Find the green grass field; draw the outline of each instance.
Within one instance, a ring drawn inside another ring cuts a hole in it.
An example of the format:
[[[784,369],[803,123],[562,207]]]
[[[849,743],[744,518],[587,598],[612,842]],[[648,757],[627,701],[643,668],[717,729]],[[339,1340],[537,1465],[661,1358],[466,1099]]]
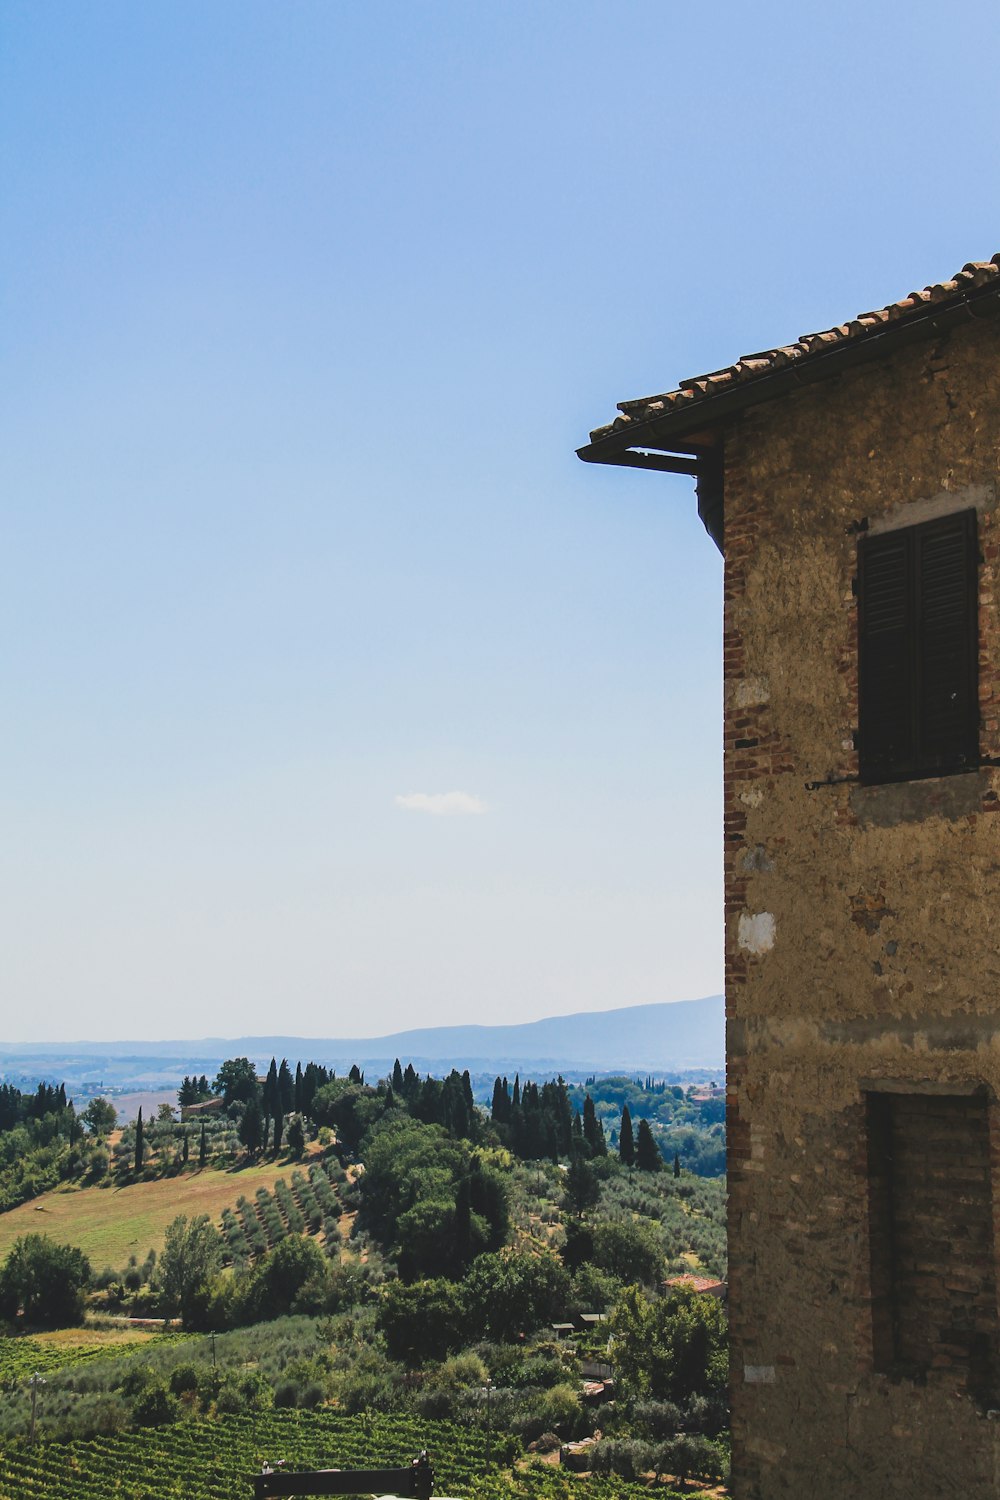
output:
[[[224,1207],[233,1205],[241,1193],[251,1198],[261,1185],[270,1188],[278,1177],[291,1175],[289,1164],[265,1163],[234,1170],[205,1169],[175,1177],[117,1187],[59,1188],[0,1215],[0,1260],[5,1257],[16,1238],[26,1233],[44,1233],[57,1242],[75,1244],[88,1256],[95,1272],[107,1265],[122,1268],[133,1253],[142,1261],[149,1249],[161,1250],[167,1225],[179,1214],[194,1215],[205,1213],[216,1223]]]
[[[0,1390],[22,1384],[34,1372],[46,1374],[95,1359],[138,1353],[154,1344],[159,1347],[188,1340],[192,1336],[178,1332],[159,1332],[148,1329],[97,1327],[92,1324],[79,1328],[53,1331],[32,1336],[0,1337]]]

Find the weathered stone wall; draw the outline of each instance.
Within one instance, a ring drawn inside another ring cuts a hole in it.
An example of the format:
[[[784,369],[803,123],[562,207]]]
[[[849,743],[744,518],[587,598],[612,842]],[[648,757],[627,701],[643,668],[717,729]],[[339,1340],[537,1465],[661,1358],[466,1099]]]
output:
[[[874,1361],[865,1088],[955,1091],[984,1084],[1000,1092],[1000,843],[1000,771],[989,766],[962,776],[876,787],[857,784],[857,623],[854,591],[859,533],[974,506],[979,514],[981,752],[1000,761],[1000,328],[984,321],[752,410],[726,434],[725,804],[730,1213],[730,1306],[733,1339],[734,1489],[740,1500],[814,1494],[825,1500],[996,1493],[1000,1474],[1000,1428],[947,1351],[919,1381],[877,1372]],[[994,1169],[994,1216],[1000,1188]]]

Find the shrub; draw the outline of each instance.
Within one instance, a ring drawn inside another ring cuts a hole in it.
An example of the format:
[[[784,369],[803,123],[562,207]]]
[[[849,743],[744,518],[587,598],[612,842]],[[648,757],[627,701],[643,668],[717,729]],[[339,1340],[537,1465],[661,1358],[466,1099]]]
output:
[[[152,1427],[166,1425],[176,1420],[179,1410],[177,1399],[161,1382],[150,1385],[137,1396],[132,1405],[132,1419],[135,1426],[142,1427]]]
[[[0,1316],[12,1321],[21,1310],[27,1323],[48,1328],[71,1326],[83,1320],[83,1293],[90,1280],[91,1268],[86,1256],[76,1247],[58,1244],[39,1234],[27,1234],[16,1239],[0,1272]]]
[[[199,1368],[192,1363],[178,1364],[170,1374],[169,1386],[171,1393],[177,1396],[190,1392],[197,1392],[199,1387]]]
[[[595,1444],[591,1457],[591,1466],[594,1472],[605,1474],[614,1473],[625,1479],[637,1479],[652,1466],[652,1457],[648,1445],[634,1439],[618,1440],[604,1439]]]

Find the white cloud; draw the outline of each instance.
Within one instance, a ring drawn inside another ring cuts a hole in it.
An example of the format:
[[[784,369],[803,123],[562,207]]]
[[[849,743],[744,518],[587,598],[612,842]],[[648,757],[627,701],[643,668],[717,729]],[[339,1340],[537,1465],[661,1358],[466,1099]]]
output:
[[[462,791],[452,791],[445,793],[431,793],[415,792],[395,797],[396,805],[406,810],[427,813],[438,816],[483,814],[486,810],[486,804],[481,798]]]

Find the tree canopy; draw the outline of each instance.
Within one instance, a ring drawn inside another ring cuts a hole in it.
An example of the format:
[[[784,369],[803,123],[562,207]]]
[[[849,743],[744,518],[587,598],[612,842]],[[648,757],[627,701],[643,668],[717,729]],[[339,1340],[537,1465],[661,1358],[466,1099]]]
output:
[[[0,1271],[0,1316],[12,1322],[20,1312],[27,1324],[47,1328],[70,1326],[83,1321],[83,1293],[90,1279],[91,1269],[87,1257],[76,1247],[54,1242],[44,1235],[33,1233],[17,1238]]]

